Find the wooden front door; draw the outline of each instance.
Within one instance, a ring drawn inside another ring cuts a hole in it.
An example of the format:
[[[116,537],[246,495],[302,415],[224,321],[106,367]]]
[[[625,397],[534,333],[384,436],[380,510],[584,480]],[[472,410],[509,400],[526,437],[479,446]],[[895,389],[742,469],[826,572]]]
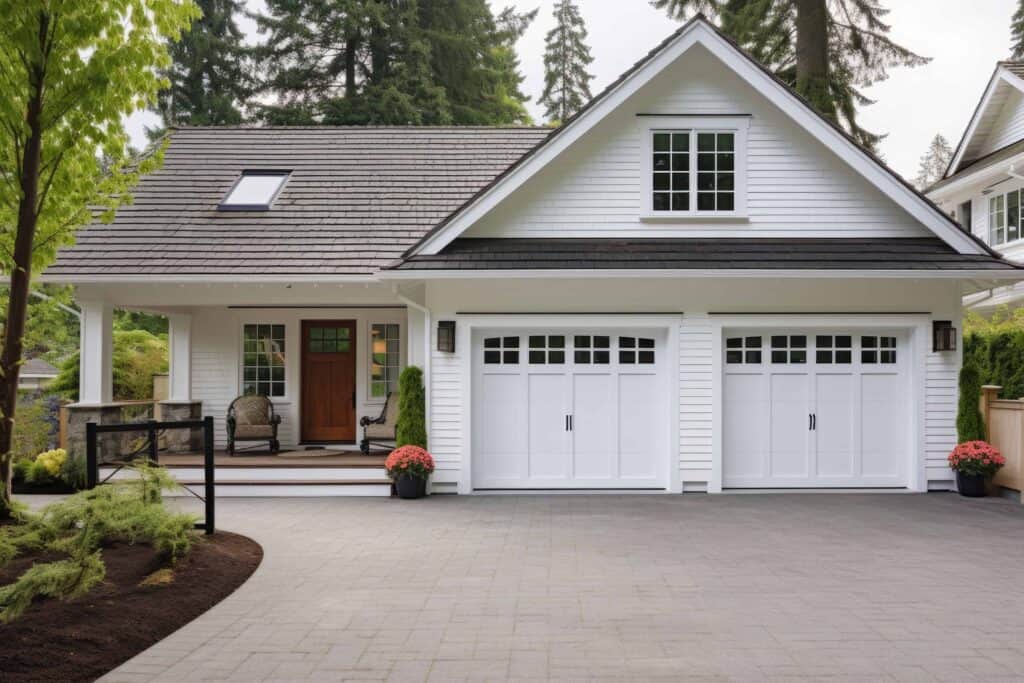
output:
[[[355,442],[356,434],[356,322],[351,320],[302,321],[302,394],[301,415],[303,441]]]

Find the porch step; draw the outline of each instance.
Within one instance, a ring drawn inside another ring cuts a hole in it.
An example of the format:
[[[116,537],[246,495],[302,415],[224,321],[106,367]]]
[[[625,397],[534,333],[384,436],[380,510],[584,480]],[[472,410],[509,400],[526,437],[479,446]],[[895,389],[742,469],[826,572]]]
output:
[[[271,481],[266,480],[215,482],[216,497],[345,497],[349,496],[386,497],[391,496],[391,481],[386,480],[375,480]],[[178,480],[182,485],[201,495],[205,481],[201,480]],[[184,489],[167,494],[173,496],[187,496],[193,495]]]
[[[217,497],[264,497],[323,496],[390,496],[391,484],[383,468],[265,468],[249,468],[241,467],[223,468],[218,466],[214,471]],[[205,480],[203,468],[175,467],[168,470],[180,484],[200,494]],[[112,467],[101,467],[99,479],[130,480],[135,478],[135,474],[130,470],[115,471]],[[192,495],[185,491],[175,491],[168,495]]]

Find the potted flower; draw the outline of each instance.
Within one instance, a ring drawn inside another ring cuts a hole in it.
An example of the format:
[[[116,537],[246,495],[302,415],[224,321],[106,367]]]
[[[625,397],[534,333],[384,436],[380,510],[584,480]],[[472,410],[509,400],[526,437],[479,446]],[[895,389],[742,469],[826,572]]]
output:
[[[999,469],[1005,465],[1005,459],[995,447],[985,441],[976,440],[965,442],[957,445],[948,457],[949,466],[956,471],[958,489],[963,496],[972,497],[984,497],[986,493],[986,483]]]
[[[426,493],[426,483],[429,476],[434,470],[434,462],[432,456],[423,448],[413,445],[404,445],[392,451],[385,461],[385,466],[388,476],[394,481],[396,490],[399,497],[405,499],[413,499],[423,497]]]

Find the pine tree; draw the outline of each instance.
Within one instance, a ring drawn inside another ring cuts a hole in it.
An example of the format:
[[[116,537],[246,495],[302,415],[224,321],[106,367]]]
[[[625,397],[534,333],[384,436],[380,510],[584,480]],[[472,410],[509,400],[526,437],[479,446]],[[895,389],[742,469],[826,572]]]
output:
[[[242,123],[242,109],[251,93],[251,78],[249,66],[249,50],[244,44],[244,35],[236,23],[236,18],[242,10],[243,0],[195,0],[203,15],[178,42],[169,42],[168,51],[173,61],[169,67],[160,71],[161,76],[170,81],[170,87],[160,93],[156,110],[161,116],[164,127],[175,125],[228,125]],[[152,137],[160,136],[157,130]]]
[[[889,11],[877,0],[649,0],[655,7],[666,10],[672,17],[682,19],[696,12],[702,12],[718,22],[721,29],[805,98],[823,114],[841,125],[864,146],[873,149],[882,138],[858,125],[858,109],[873,102],[863,94],[863,89],[888,77],[888,68],[900,66],[920,66],[930,61],[893,42],[888,36],[891,27],[883,21]]]
[[[1013,59],[1024,59],[1024,0],[1018,0],[1018,7],[1012,18],[1011,29],[1012,44],[1011,47],[1011,55]]]
[[[576,113],[592,96],[589,85],[593,77],[586,69],[594,61],[586,42],[587,30],[574,0],[561,0],[554,6],[555,26],[547,35],[544,59],[545,71],[545,87],[538,102],[546,106],[546,115],[551,122],[563,122]]]
[[[953,151],[948,142],[941,134],[937,134],[933,139],[926,152],[921,158],[918,174],[914,180],[914,184],[919,190],[923,191],[942,178],[953,156]]]

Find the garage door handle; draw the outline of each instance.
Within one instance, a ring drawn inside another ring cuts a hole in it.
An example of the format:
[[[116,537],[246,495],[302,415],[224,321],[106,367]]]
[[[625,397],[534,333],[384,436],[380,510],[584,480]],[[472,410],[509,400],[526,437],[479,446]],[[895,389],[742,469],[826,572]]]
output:
[[[816,430],[816,414],[809,414],[809,430]]]
[[[573,431],[573,415],[565,415],[565,431]]]

